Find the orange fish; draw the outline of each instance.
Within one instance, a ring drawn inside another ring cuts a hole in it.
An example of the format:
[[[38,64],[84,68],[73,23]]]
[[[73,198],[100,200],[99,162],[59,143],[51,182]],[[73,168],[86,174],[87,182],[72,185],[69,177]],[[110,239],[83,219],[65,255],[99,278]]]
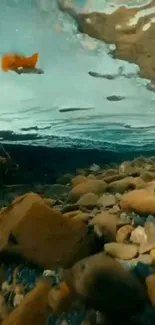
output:
[[[14,71],[19,69],[20,68],[31,69],[35,69],[39,56],[39,55],[37,52],[30,57],[25,57],[20,55],[12,54],[5,55],[2,59],[2,70],[6,72],[7,72],[10,70]]]

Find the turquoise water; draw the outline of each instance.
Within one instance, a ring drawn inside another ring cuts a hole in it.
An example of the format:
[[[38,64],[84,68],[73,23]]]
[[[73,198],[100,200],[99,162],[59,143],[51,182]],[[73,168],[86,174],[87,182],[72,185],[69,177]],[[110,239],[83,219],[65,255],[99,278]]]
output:
[[[0,126],[0,131],[8,130],[20,134],[39,134],[43,139],[34,141],[29,136],[29,141],[24,142],[35,144],[40,143],[47,146],[74,145],[89,147],[107,147],[111,149],[116,149],[129,147],[133,150],[148,149],[154,149],[155,125],[155,110],[154,106],[155,94],[146,89],[147,80],[141,79],[136,75],[138,67],[133,64],[111,58],[108,53],[109,47],[105,44],[89,37],[78,33],[76,25],[72,18],[58,10],[55,0],[0,0],[0,37],[1,41],[0,54],[16,51],[25,55],[30,55],[37,50],[40,54],[39,66],[46,72],[42,75],[17,75],[12,72],[8,73],[0,72],[0,111],[1,115]],[[88,75],[89,71],[112,74],[117,74],[120,67],[122,66],[127,77],[121,76],[114,80],[96,79]],[[108,10],[109,1],[91,0],[88,11],[97,10]],[[120,101],[108,102],[107,97],[113,95],[125,97]],[[78,5],[83,8],[86,2],[74,0],[74,4]],[[0,132],[1,140],[5,139],[4,133]]]

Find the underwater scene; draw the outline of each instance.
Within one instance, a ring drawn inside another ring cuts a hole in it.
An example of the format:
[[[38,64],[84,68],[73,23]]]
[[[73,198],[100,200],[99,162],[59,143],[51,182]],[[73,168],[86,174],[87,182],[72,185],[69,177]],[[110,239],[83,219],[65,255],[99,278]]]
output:
[[[0,325],[155,325],[155,107],[155,1],[133,0],[0,0],[0,207]]]

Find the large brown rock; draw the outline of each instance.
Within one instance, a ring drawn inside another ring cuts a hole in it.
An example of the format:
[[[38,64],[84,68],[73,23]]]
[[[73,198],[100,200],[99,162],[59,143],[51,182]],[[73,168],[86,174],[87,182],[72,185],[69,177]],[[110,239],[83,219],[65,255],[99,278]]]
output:
[[[97,205],[98,197],[96,194],[92,193],[86,193],[88,194],[84,194],[78,201],[77,204],[80,206],[86,207],[90,208],[88,207],[92,208]]]
[[[107,207],[111,207],[116,204],[116,202],[117,200],[115,196],[111,194],[112,195],[104,194],[99,198],[98,203],[99,204],[97,205],[102,206],[106,208]]]
[[[108,176],[104,176],[102,179],[108,184],[109,184],[115,181],[120,180],[126,177],[126,174],[115,174],[117,175]]]
[[[2,324],[5,325],[35,325],[33,324],[41,325],[45,325],[47,324],[48,316],[50,312],[50,308],[48,305],[48,294],[50,290],[51,286],[47,283],[45,282],[41,282],[36,285],[36,286],[24,299],[23,301],[18,308],[17,308],[4,320]]]
[[[126,177],[126,178],[119,180],[113,182],[108,185],[108,189],[106,189],[110,192],[115,193],[123,193],[127,190],[130,189],[131,186],[133,181],[133,177]]]
[[[118,193],[123,193],[128,190],[133,189],[139,189],[144,188],[146,187],[146,183],[139,177],[134,177],[131,176],[127,177],[123,178],[125,179],[118,180],[113,182],[108,185],[108,190],[109,192]]]
[[[135,166],[134,166],[128,161],[126,161],[122,163],[119,167],[119,173],[123,173],[127,175],[128,176],[139,176],[141,171],[141,170],[139,167]]]
[[[45,204],[43,199],[35,193],[30,193],[17,199],[10,208],[4,210],[0,215],[1,220],[0,227],[0,245],[1,243],[0,250],[4,249],[8,241],[9,235],[12,233],[18,244],[16,247],[20,249],[20,253],[30,260],[45,268],[51,268],[57,266],[58,264],[62,266],[67,267],[72,264],[83,256],[87,256],[89,253],[88,247],[90,247],[92,242],[92,235],[87,235],[87,228],[83,219],[73,220],[65,217],[59,212]]]
[[[69,200],[71,201],[75,201],[79,199],[85,194],[89,193],[93,193],[99,195],[100,195],[106,190],[107,186],[107,185],[104,181],[100,180],[88,180],[84,182],[79,184],[72,189],[69,196]]]
[[[127,317],[133,313],[143,308],[146,302],[146,297],[144,289],[142,284],[133,275],[123,268],[120,264],[110,257],[106,256],[102,253],[100,253],[82,260],[76,264],[69,270],[65,272],[65,278],[68,285],[73,291],[77,293],[82,300],[93,308],[97,310],[113,316],[116,322],[115,316],[121,319],[122,316]]]
[[[135,258],[138,254],[139,250],[137,245],[132,244],[128,244],[115,242],[111,242],[104,245],[104,251],[109,255],[115,258],[118,258],[122,260],[129,260]]]
[[[108,213],[109,212],[102,212],[98,214],[90,221],[90,223],[89,224],[94,226],[95,232],[99,235],[104,237],[106,241],[111,241],[115,240],[116,236],[117,227],[118,217],[117,215]]]
[[[140,253],[144,254],[145,253],[149,252],[155,248],[155,226],[153,222],[147,221],[144,226],[144,229],[146,236],[147,241],[146,239],[145,241],[141,243],[140,248]]]
[[[146,182],[152,182],[150,181],[155,180],[155,172],[145,171],[143,171],[140,176],[141,178],[142,179]]]
[[[155,274],[151,274],[153,275],[149,275],[146,279],[146,282],[148,294],[150,301],[153,307],[155,307]]]
[[[137,190],[131,191],[122,195],[120,203],[120,205],[123,211],[132,211],[137,213],[141,215],[144,215],[155,214],[155,197],[154,192],[143,189],[139,190]]]

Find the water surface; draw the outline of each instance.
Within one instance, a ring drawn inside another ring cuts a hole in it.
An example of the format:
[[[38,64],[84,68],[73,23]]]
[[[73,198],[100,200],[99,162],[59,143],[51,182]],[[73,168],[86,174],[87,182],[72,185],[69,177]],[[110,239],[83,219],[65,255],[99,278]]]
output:
[[[22,138],[16,136],[14,141],[35,144],[39,143],[49,146],[65,146],[104,147],[117,150],[128,147],[135,150],[144,149],[154,149],[155,125],[155,94],[146,89],[147,80],[141,79],[137,76],[129,77],[121,76],[113,80],[94,78],[89,75],[88,71],[110,74],[117,74],[120,67],[124,67],[124,74],[138,73],[138,66],[122,61],[113,59],[109,54],[109,46],[88,36],[77,33],[77,27],[72,18],[58,10],[55,0],[0,0],[0,35],[1,42],[0,55],[9,52],[16,52],[26,55],[30,55],[36,51],[40,52],[40,59],[39,66],[46,72],[42,75],[18,75],[12,72],[8,73],[0,72],[0,131],[9,130],[24,136]],[[114,10],[106,0],[91,0],[87,7],[89,11],[96,10],[105,11]],[[113,95],[124,97],[122,101],[110,101],[106,98]],[[73,0],[74,4],[80,5],[83,11],[87,1],[81,0]],[[0,132],[1,138],[10,141],[14,137],[6,137],[6,132]],[[44,139],[36,139],[38,135]],[[133,1],[127,3],[133,6]],[[115,6],[122,2],[116,2]],[[138,5],[143,3],[137,1]],[[30,135],[24,138],[26,134]]]

